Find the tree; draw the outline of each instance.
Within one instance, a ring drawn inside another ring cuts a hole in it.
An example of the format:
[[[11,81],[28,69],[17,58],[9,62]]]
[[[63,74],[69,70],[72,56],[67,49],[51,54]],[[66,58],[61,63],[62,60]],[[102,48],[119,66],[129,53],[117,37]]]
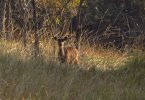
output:
[[[0,0],[0,32],[3,32],[4,30],[5,24],[4,26],[5,21],[4,23],[5,19],[4,16],[5,18],[5,8],[4,10],[5,6],[6,0]]]
[[[36,57],[38,55],[39,51],[39,42],[38,31],[37,22],[36,9],[36,4],[35,0],[31,0],[32,5],[33,9],[33,15],[34,29],[35,31],[34,36],[35,40],[34,45],[34,56]]]
[[[79,45],[80,42],[80,40],[79,42],[82,28],[82,6],[84,2],[84,0],[80,0],[80,4],[79,4],[76,18],[76,48],[79,49],[80,47],[79,48],[80,44]]]

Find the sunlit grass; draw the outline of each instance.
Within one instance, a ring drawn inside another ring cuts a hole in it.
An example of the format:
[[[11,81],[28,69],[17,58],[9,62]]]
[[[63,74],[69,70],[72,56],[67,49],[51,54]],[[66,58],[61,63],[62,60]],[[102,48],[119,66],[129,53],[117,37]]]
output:
[[[115,51],[111,50],[99,49],[96,50],[95,48],[91,47],[88,45],[83,45],[80,50],[79,52],[80,54],[80,61],[79,61],[81,65],[85,65],[82,67],[86,68],[84,67],[90,68],[92,65],[103,70],[114,69],[116,69],[125,64],[128,60],[130,56],[127,56],[122,53]],[[15,41],[9,42],[1,41],[1,45],[0,50],[4,51],[1,53],[4,53],[14,55],[21,59],[28,59],[32,58],[33,54],[33,44],[27,44],[27,46],[25,49],[22,45],[22,43],[18,42],[13,42]],[[56,61],[57,59],[58,46],[57,45],[54,41],[50,41],[48,42],[40,42],[40,55],[38,56],[42,56],[47,60]]]
[[[81,59],[84,64],[85,62],[85,66],[87,64],[89,66],[94,65],[92,66],[96,66],[96,68],[98,68],[102,70],[108,70],[117,69],[121,66],[123,65],[129,60],[130,56],[129,56],[124,53],[113,50],[107,50],[100,48],[95,49],[95,48],[85,45],[83,45],[82,50],[81,52],[83,53],[83,57]]]

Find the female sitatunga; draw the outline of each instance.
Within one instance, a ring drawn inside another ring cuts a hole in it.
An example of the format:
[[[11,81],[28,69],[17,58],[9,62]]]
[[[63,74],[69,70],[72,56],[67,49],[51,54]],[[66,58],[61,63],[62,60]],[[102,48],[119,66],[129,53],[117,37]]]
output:
[[[73,63],[78,64],[78,56],[79,58],[78,50],[74,47],[70,46],[72,47],[64,47],[64,42],[68,40],[68,37],[60,38],[59,39],[56,37],[54,37],[54,41],[55,39],[58,43],[58,49],[59,47],[58,54],[58,58],[60,62],[65,62],[69,64]]]

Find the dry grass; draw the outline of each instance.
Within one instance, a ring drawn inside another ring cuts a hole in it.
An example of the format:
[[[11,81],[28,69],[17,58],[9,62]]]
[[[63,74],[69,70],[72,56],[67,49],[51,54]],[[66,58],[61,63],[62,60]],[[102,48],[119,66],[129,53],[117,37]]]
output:
[[[112,51],[97,50],[97,51],[90,48],[86,46],[82,48],[81,61],[79,66],[60,64],[57,62],[56,55],[53,49],[52,43],[47,43],[48,45],[41,43],[41,55],[34,59],[31,56],[33,50],[31,45],[28,45],[27,49],[24,49],[19,43],[11,42],[12,43],[1,41],[0,44],[0,54],[1,52],[0,59],[0,99],[5,100],[144,100],[145,98],[145,85],[144,87],[145,81],[145,63],[143,54],[141,55],[135,56],[131,58],[122,54]]]

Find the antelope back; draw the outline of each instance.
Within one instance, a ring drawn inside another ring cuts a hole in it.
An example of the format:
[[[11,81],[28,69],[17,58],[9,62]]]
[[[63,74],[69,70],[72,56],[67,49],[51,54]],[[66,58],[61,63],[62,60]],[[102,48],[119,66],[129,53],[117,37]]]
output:
[[[65,50],[65,59],[68,64],[69,64],[73,63],[78,64],[78,60],[79,54],[78,50],[74,47],[66,47]]]

